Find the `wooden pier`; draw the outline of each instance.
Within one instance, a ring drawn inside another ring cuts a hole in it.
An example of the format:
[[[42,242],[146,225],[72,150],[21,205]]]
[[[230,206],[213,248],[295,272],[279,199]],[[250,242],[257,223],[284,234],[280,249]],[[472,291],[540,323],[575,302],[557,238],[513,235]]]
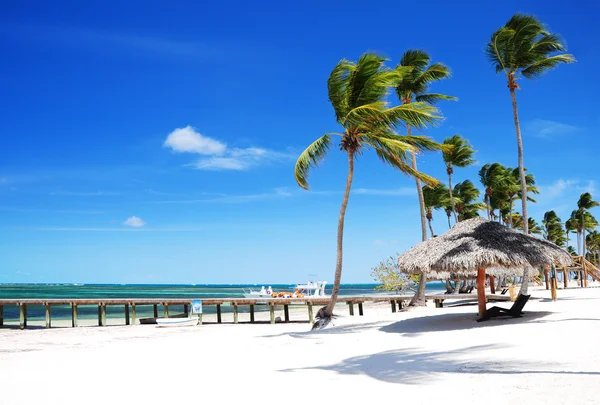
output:
[[[98,306],[98,326],[107,326],[106,310],[107,306],[123,306],[125,325],[132,325],[136,323],[137,317],[136,308],[145,305],[153,305],[154,318],[158,318],[158,308],[160,304],[163,308],[163,317],[169,318],[169,306],[179,305],[184,307],[184,315],[188,315],[190,306],[193,299],[108,299],[0,299],[0,327],[4,326],[4,306],[19,306],[19,325],[21,329],[27,328],[27,306],[40,305],[45,307],[45,328],[51,328],[51,307],[58,305],[67,305],[71,307],[72,327],[78,327],[78,307],[85,305]],[[308,313],[308,322],[313,323],[314,306],[326,305],[330,298],[280,298],[264,299],[228,298],[212,299],[200,299],[203,307],[216,306],[217,323],[222,323],[221,305],[230,305],[233,309],[233,323],[237,324],[239,320],[239,306],[249,306],[250,322],[255,323],[255,306],[261,304],[268,304],[270,315],[270,323],[275,324],[275,308],[283,306],[284,313],[284,322],[290,322],[289,305],[305,305]],[[363,304],[369,302],[389,302],[392,312],[402,308],[411,299],[413,295],[378,295],[380,296],[339,297],[336,303],[344,303],[348,305],[350,316],[354,315],[354,308],[357,304],[359,316],[364,314]],[[445,300],[477,300],[477,294],[434,294],[425,296],[427,300],[434,300],[436,307],[442,307]],[[485,296],[489,300],[502,300],[506,301],[510,299],[507,295],[490,294]],[[202,324],[202,314],[198,321]]]

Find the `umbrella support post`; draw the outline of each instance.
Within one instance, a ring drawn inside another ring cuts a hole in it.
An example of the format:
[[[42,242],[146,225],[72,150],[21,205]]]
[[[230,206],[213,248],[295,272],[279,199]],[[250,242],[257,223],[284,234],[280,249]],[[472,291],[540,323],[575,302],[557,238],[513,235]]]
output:
[[[479,268],[477,276],[477,286],[478,304],[479,316],[481,317],[485,315],[486,309],[485,285],[486,272],[485,268]]]

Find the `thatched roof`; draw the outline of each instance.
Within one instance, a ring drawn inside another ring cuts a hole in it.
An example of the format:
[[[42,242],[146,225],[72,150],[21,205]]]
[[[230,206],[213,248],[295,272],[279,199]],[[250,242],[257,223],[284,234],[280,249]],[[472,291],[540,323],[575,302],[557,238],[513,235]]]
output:
[[[550,242],[506,227],[498,223],[479,218],[461,221],[443,235],[420,243],[398,257],[398,265],[404,271],[410,273],[424,271],[429,279],[447,279],[453,277],[462,277],[475,276],[479,267],[485,268],[487,274],[498,276],[521,274],[537,274],[536,266],[549,266],[554,264],[569,265],[572,261],[570,254],[565,250]]]

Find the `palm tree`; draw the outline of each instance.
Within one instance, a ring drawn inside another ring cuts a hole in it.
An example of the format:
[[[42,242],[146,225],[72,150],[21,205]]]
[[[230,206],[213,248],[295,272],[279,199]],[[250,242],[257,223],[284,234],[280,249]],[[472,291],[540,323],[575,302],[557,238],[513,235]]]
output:
[[[598,266],[599,264],[598,254],[600,251],[600,233],[594,230],[587,235],[586,239],[586,243],[591,254],[593,256],[595,265]]]
[[[485,189],[485,197],[484,197],[488,215],[488,219],[492,219],[493,214],[492,205],[492,199],[495,193],[499,191],[507,182],[506,175],[506,170],[503,165],[496,163],[491,164],[486,164],[480,169],[479,173],[480,181]]]
[[[396,92],[399,99],[402,104],[407,105],[416,101],[433,105],[442,100],[456,100],[456,98],[451,96],[435,93],[428,93],[428,89],[429,85],[436,81],[449,78],[451,74],[449,68],[441,63],[430,63],[431,58],[427,53],[421,50],[408,50],[402,56],[398,68],[402,73],[404,77],[396,87]],[[416,186],[420,207],[422,235],[422,241],[427,240],[426,217],[424,202],[421,185],[419,179],[415,177]],[[412,128],[414,125],[410,121],[405,121],[408,136],[412,136]],[[412,170],[417,171],[416,153],[412,153],[411,157],[412,161]]]
[[[513,115],[516,131],[518,150],[518,164],[522,194],[522,213],[525,230],[527,234],[528,219],[527,204],[527,188],[523,158],[523,148],[515,90],[521,88],[517,83],[521,76],[527,79],[535,78],[562,63],[570,63],[575,61],[571,54],[556,54],[566,50],[562,40],[558,36],[547,31],[545,26],[532,15],[515,14],[504,26],[493,33],[490,41],[487,45],[486,52],[497,73],[503,72],[507,79],[513,107]],[[521,290],[522,295],[527,293],[527,276]]]
[[[472,147],[467,140],[458,135],[455,135],[444,140],[445,145],[451,146],[451,149],[443,152],[443,158],[446,165],[446,169],[448,176],[448,188],[452,210],[454,214],[455,222],[458,222],[458,217],[456,212],[452,189],[452,176],[454,167],[464,168],[475,163],[473,156],[476,151]]]
[[[556,212],[552,210],[545,213],[542,222],[544,230],[543,232],[544,238],[560,246],[563,246],[567,240],[565,236],[565,232],[562,225],[562,220],[557,216]]]
[[[588,211],[582,211],[578,209],[572,211],[570,220],[567,222],[567,226],[576,232],[577,236],[577,247],[578,255],[585,256],[585,247],[582,254],[582,245],[583,247],[582,235],[585,235],[585,231],[593,231],[598,225],[598,223],[594,216]]]
[[[580,198],[577,203],[581,216],[581,220],[584,221],[584,212],[592,208],[600,205],[599,202],[593,200],[592,195],[588,192],[581,194]],[[583,255],[585,258],[586,254],[586,227],[582,226]]]
[[[474,218],[479,216],[479,210],[485,209],[485,205],[481,202],[477,202],[480,196],[480,192],[469,179],[456,184],[453,192],[456,197],[455,203],[459,221]]]
[[[433,214],[433,210],[442,208],[446,202],[448,191],[446,187],[440,183],[434,187],[424,186],[422,192],[423,192],[424,202],[428,224],[431,234],[431,238],[436,237],[432,226]]]
[[[327,133],[308,146],[299,157],[295,166],[295,179],[301,187],[308,189],[308,175],[311,167],[316,167],[324,158],[332,143],[331,136],[335,135],[341,138],[339,147],[348,157],[348,171],[345,189],[339,215],[337,233],[337,256],[334,282],[330,300],[327,306],[320,310],[320,327],[329,323],[338,294],[342,272],[343,242],[344,221],[353,177],[355,157],[371,147],[381,160],[395,168],[428,184],[433,185],[437,183],[435,179],[413,169],[407,162],[409,153],[440,149],[442,145],[421,136],[417,137],[399,136],[393,130],[400,122],[407,122],[414,126],[423,126],[438,119],[437,109],[425,103],[411,103],[389,108],[386,98],[389,89],[397,84],[401,77],[402,69],[391,70],[384,67],[385,58],[371,53],[364,53],[356,63],[343,59],[335,66],[328,80],[328,96],[335,112],[336,120],[342,128],[342,133]]]
[[[500,192],[504,194],[508,203],[508,216],[509,220],[508,225],[514,227],[511,221],[514,204],[514,200],[517,198],[521,199],[522,193],[522,189],[520,185],[519,173],[519,169],[506,168],[506,182],[502,186]],[[526,174],[525,178],[527,186],[526,187],[528,192],[534,194],[539,194],[539,190],[535,185],[535,180],[532,174]],[[527,197],[530,202],[537,202],[531,197]]]
[[[571,247],[570,245],[569,234],[572,232],[577,232],[578,227],[578,223],[577,219],[573,217],[573,213],[577,211],[573,211],[570,218],[566,221],[565,225],[567,244],[567,248]],[[577,239],[577,242],[579,246],[579,239]],[[579,247],[578,245],[578,249],[579,251]]]

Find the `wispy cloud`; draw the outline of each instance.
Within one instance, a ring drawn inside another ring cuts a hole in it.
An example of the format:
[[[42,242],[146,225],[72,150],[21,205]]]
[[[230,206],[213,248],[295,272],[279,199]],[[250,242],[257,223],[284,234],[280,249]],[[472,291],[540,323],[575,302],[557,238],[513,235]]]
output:
[[[31,213],[38,213],[61,214],[70,214],[93,215],[100,215],[105,213],[105,211],[87,210],[58,209],[32,208],[15,207],[7,206],[0,206],[0,211],[16,212]]]
[[[206,42],[171,36],[144,32],[133,32],[115,31],[50,25],[20,26],[13,25],[2,27],[4,31],[9,30],[13,37],[24,38],[34,41],[50,42],[70,47],[77,47],[87,51],[129,54],[176,58],[189,60],[196,59],[213,62],[217,60],[229,59],[242,55],[250,57],[256,49],[235,43],[215,42]]]
[[[411,196],[416,195],[415,189],[406,187],[405,188],[391,189],[380,189],[358,188],[353,190],[354,194],[364,195],[383,196]]]
[[[155,201],[155,203],[164,204],[190,204],[213,203],[244,203],[263,200],[285,198],[290,197],[294,194],[287,188],[283,187],[281,188],[276,188],[269,192],[239,195],[217,194],[212,194],[206,193],[211,197],[196,199],[175,200]]]
[[[528,123],[525,128],[526,134],[548,140],[552,140],[562,136],[574,133],[580,131],[581,128],[571,125],[549,120],[535,119]]]
[[[147,224],[146,223],[145,221],[140,218],[135,216],[131,216],[124,221],[123,224],[130,227],[138,228],[142,227]]]
[[[48,195],[55,196],[63,196],[84,197],[100,197],[120,195],[116,192],[94,191],[55,191],[57,192],[52,192]]]
[[[270,164],[293,159],[294,155],[288,153],[275,151],[263,148],[256,147],[244,148],[229,148],[226,143],[206,136],[197,131],[189,125],[183,128],[177,128],[168,135],[163,146],[179,153],[190,153],[206,156],[189,165],[200,170],[211,170],[215,171],[226,170],[244,171],[257,166],[265,164]]]
[[[540,192],[544,199],[551,201],[567,196],[571,197],[581,193],[588,192],[592,194],[596,194],[596,184],[595,180],[584,180],[584,181],[577,179],[560,179],[548,185],[540,186]]]
[[[130,227],[126,228],[125,227],[119,228],[111,227],[113,228],[105,227],[1,227],[0,230],[9,231],[33,231],[56,232],[196,232],[206,230],[206,227],[175,227],[153,228],[134,228]]]

